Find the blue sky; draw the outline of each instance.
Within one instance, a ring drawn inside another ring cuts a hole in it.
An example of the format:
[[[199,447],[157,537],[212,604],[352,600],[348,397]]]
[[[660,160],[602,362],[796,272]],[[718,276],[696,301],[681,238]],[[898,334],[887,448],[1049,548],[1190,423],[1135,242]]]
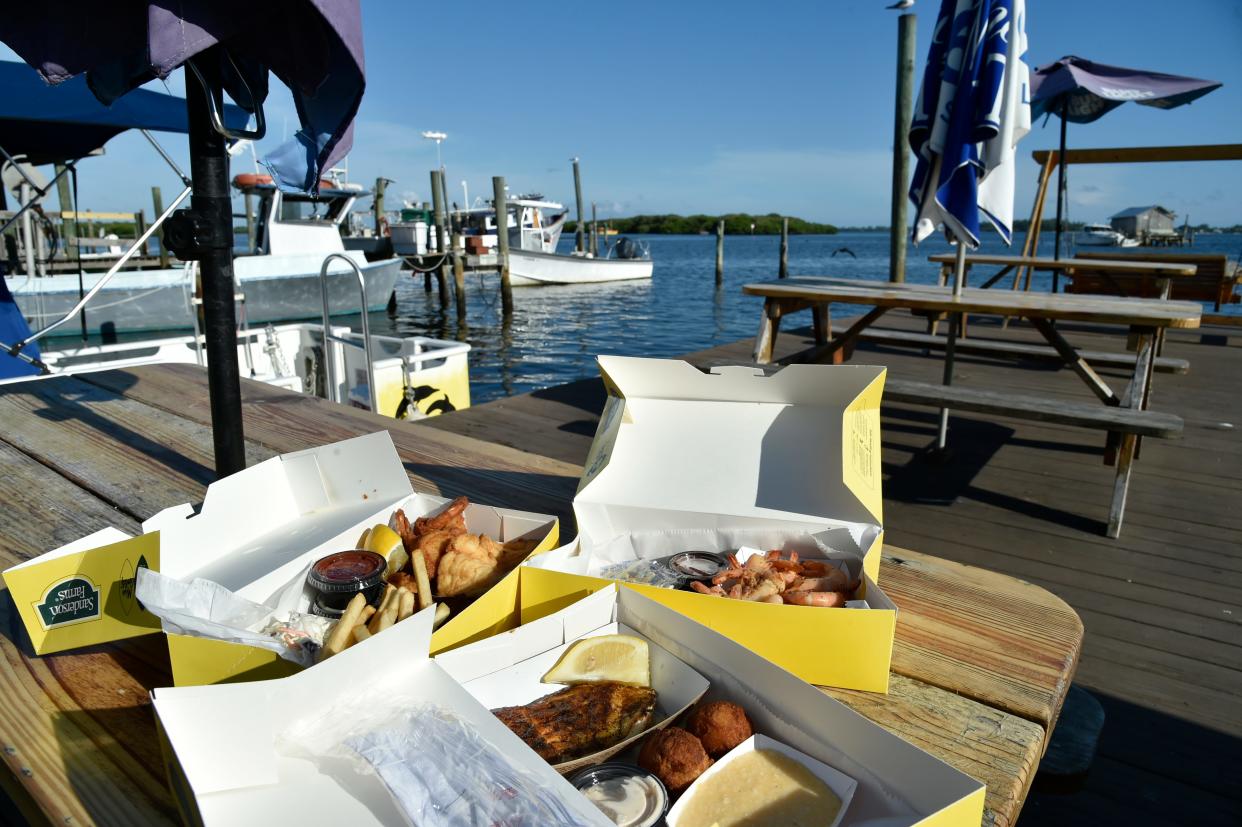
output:
[[[369,81],[349,162],[350,179],[368,183],[381,174],[396,181],[390,194],[425,199],[436,148],[418,134],[427,128],[449,133],[442,150],[452,199],[461,202],[464,179],[472,198],[490,192],[492,174],[504,174],[514,191],[537,190],[570,204],[573,195],[569,156],[581,155],[586,199],[598,201],[602,215],[662,212],[779,212],[845,225],[888,223],[896,19],[881,0],[746,3],[673,0],[545,7],[477,0],[471,4],[362,0]],[[1038,0],[1028,0],[1028,64],[1033,67],[1071,53],[1110,63],[1220,80],[1226,86],[1187,107],[1166,111],[1126,104],[1090,126],[1069,125],[1070,147],[1239,142],[1242,133],[1242,0]],[[1130,205],[1160,203],[1197,222],[1242,223],[1242,162],[1086,167],[1071,170],[1071,218],[1093,222]],[[106,158],[83,162],[80,189],[83,207],[100,210],[148,209],[152,183],[172,192],[178,184],[137,134],[110,141]],[[1056,146],[1058,123],[1037,126],[1020,146],[1016,215],[1028,215],[1038,171],[1029,151]],[[259,146],[260,155],[297,127],[289,95],[276,83],[267,107],[270,138]],[[920,69],[939,2],[923,0],[914,7],[919,19],[917,62]],[[184,138],[167,136],[163,143],[183,159]],[[183,87],[179,72],[167,84],[179,94]],[[250,169],[247,155],[235,163],[234,172]]]

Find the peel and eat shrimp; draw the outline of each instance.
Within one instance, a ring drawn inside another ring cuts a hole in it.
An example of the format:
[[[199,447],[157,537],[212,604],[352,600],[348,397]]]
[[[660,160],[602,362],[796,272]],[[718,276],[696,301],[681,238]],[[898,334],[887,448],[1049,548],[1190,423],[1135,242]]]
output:
[[[820,560],[800,560],[797,552],[791,552],[786,559],[778,549],[763,555],[753,555],[742,565],[733,554],[725,556],[729,566],[713,577],[711,587],[694,580],[690,586],[699,593],[757,602],[824,607],[842,607],[859,586],[859,580],[846,572]]]

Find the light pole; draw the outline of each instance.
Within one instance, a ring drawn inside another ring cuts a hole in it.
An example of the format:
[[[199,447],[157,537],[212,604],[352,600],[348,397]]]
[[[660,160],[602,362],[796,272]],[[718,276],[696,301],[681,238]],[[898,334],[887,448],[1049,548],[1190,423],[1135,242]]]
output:
[[[443,171],[443,165],[441,159],[440,145],[447,137],[447,133],[436,131],[422,131],[421,134],[423,138],[434,141],[437,149],[437,168]]]
[[[463,180],[462,179],[461,183],[463,190],[464,207],[465,211],[470,209],[470,202],[468,196],[468,188],[467,181]]]

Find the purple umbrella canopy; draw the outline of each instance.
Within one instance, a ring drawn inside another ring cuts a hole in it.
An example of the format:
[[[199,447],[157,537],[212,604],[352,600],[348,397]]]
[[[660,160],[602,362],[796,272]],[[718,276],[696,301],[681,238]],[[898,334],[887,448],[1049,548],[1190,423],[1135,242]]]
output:
[[[1037,69],[1032,74],[1032,118],[1047,114],[1061,115],[1064,103],[1064,118],[1075,123],[1091,123],[1127,101],[1168,110],[1186,104],[1222,86],[1220,82],[1100,64],[1074,56],[1069,56]]]
[[[321,173],[343,157],[352,145],[352,123],[366,86],[359,0],[288,0],[279,4],[246,0],[193,0],[115,3],[104,10],[96,0],[47,0],[37,4],[18,4],[0,17],[0,38],[53,85],[85,72],[91,90],[106,105],[151,79],[164,78],[193,57],[218,44],[225,46],[212,52],[220,62],[221,83],[235,102],[253,113],[267,97],[267,71],[272,72],[291,89],[302,127],[293,140],[277,148],[264,161],[282,189],[316,190]]]

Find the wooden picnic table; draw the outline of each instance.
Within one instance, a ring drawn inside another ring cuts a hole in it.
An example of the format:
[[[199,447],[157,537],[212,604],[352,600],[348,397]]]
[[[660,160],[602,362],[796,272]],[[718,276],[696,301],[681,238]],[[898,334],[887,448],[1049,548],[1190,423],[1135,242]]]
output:
[[[1000,574],[886,546],[880,576],[899,609],[889,695],[830,690],[830,694],[871,719],[987,784],[985,824],[1010,825],[1016,820],[1077,665],[1084,628],[1073,610],[1046,590]],[[169,505],[199,501],[213,474],[206,371],[194,366],[169,364],[0,386],[0,459],[6,472],[0,476],[0,554],[6,567],[110,524],[136,534],[141,521]],[[159,635],[36,658],[7,596],[2,602],[0,737],[3,787],[31,824],[160,824],[176,822],[177,810],[167,787],[148,692],[171,681],[164,639]],[[559,515],[565,540],[573,536],[571,504],[581,467],[412,423],[400,423],[244,379],[242,389],[248,461],[388,428],[416,489]]]
[[[1120,533],[1133,460],[1138,452],[1142,435],[1180,435],[1181,423],[1165,417],[1157,421],[1148,411],[1159,338],[1165,328],[1198,328],[1202,308],[1197,303],[964,288],[956,295],[951,287],[814,276],[795,276],[744,285],[743,292],[766,300],[753,353],[755,363],[769,364],[782,317],[805,308],[813,311],[815,346],[783,361],[842,361],[849,357],[861,333],[891,309],[957,314],[985,314],[1026,318],[1068,366],[1106,407],[1121,409],[1102,416],[1081,406],[1053,400],[1023,399],[1019,405],[1009,395],[995,390],[975,391],[969,402],[974,410],[1045,419],[1107,430],[1105,462],[1117,468],[1107,534],[1115,538]],[[1058,320],[1127,325],[1136,351],[1130,384],[1121,393],[1115,392],[1054,325]],[[832,337],[829,307],[834,303],[871,306],[870,310],[843,333]],[[929,398],[934,393],[947,402],[939,407],[948,408],[953,391],[928,387],[910,388],[906,399]],[[952,345],[945,352],[950,364],[954,354]]]
[[[1160,289],[1160,298],[1168,299],[1171,288],[1171,279],[1181,277],[1193,277],[1197,271],[1197,265],[1177,262],[1153,262],[1128,259],[1058,259],[1032,256],[967,253],[965,257],[966,270],[963,283],[968,283],[969,271],[973,265],[994,265],[1003,267],[980,286],[988,289],[1005,275],[1016,268],[1040,271],[1060,271],[1071,277],[1079,270],[1089,270],[1106,276],[1135,277],[1147,276],[1155,279]],[[929,261],[941,264],[941,284],[948,283],[947,279],[951,279],[955,258],[954,254],[936,254],[929,257]]]

